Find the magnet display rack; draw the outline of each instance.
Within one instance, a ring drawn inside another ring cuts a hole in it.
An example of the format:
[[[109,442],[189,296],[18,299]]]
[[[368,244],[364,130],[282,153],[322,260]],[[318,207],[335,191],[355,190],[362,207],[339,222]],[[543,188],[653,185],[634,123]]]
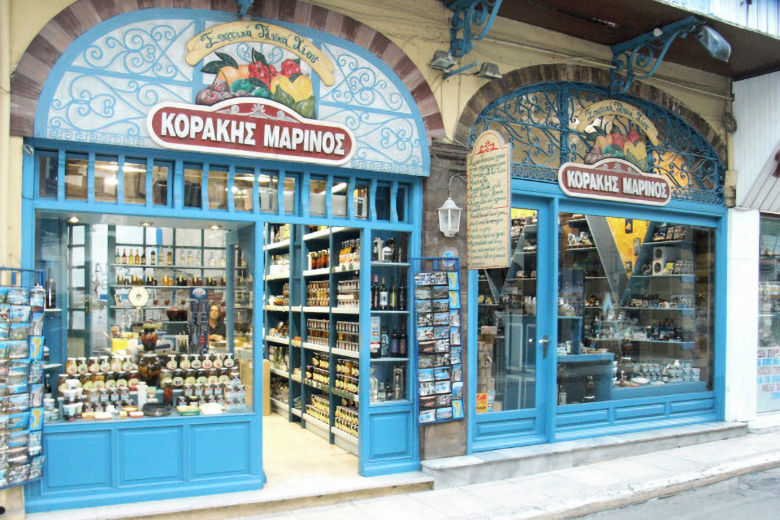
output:
[[[44,298],[43,291],[44,271],[1,267],[0,272],[2,283],[2,307],[7,314],[1,318],[9,327],[5,329],[10,339],[0,341],[0,364],[4,369],[0,381],[5,390],[0,418],[0,450],[4,455],[0,461],[0,488],[22,485],[41,478],[44,458],[42,441],[44,412],[43,404],[44,382],[44,367],[43,363],[44,339],[42,334]],[[31,308],[41,309],[33,312]]]

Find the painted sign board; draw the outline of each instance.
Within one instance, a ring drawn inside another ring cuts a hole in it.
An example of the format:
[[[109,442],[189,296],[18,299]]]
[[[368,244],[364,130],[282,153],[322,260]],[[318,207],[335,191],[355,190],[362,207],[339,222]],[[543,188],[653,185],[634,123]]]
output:
[[[467,157],[467,249],[469,269],[482,269],[508,267],[510,252],[510,146],[506,144],[500,134],[493,130],[487,130],[478,136],[474,144],[473,153]]]
[[[664,176],[645,173],[632,164],[624,160],[608,158],[591,165],[575,163],[565,163],[558,170],[558,183],[565,194],[574,197],[590,198],[604,200],[661,206],[667,205],[671,198],[671,186]]]
[[[355,140],[350,130],[341,125],[304,118],[281,104],[262,98],[239,98],[224,101],[212,106],[206,106],[176,103],[162,103],[153,108],[147,118],[147,127],[149,134],[158,145],[165,148],[284,160],[303,160],[317,164],[337,165],[347,163],[354,152]]]

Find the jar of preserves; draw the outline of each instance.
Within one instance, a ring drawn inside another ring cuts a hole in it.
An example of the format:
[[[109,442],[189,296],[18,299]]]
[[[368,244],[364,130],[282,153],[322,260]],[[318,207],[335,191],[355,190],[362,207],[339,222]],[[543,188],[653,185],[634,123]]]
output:
[[[65,366],[65,373],[68,375],[74,375],[78,373],[78,362],[76,358],[72,358],[68,357],[66,361]]]
[[[138,371],[141,381],[143,381],[149,386],[158,386],[160,374],[160,367],[157,355],[152,353],[144,353],[139,363]]]
[[[106,388],[105,385],[105,374],[101,373],[97,373],[91,375],[93,389],[94,388],[98,390],[102,390]]]
[[[227,368],[223,368],[219,370],[219,383],[222,384],[227,384],[230,382],[230,378],[229,371]]]
[[[121,372],[122,370],[122,360],[121,358],[117,356],[113,356],[110,361],[110,371],[115,372]]]
[[[169,370],[175,370],[178,368],[178,364],[176,360],[176,355],[174,354],[168,354],[168,359],[166,363],[166,368]]]
[[[208,384],[215,385],[219,383],[219,370],[215,368],[213,368],[207,371],[207,380]]]
[[[191,367],[191,362],[189,357],[187,354],[183,354],[180,359],[179,362],[179,368],[180,368],[185,371],[190,369]]]
[[[139,370],[134,370],[128,374],[128,387],[132,390],[136,390],[138,384],[141,380]]]
[[[173,404],[173,394],[174,396],[172,380],[164,384],[163,395],[163,399],[164,403],[171,405]]]
[[[203,354],[201,357],[201,367],[204,369],[208,370],[212,368],[213,366],[213,360],[211,354],[206,353],[208,354]]]
[[[227,368],[231,368],[235,366],[235,361],[232,354],[228,353],[226,353],[224,358],[223,365],[223,366]]]
[[[110,364],[108,356],[101,356],[98,358],[99,362],[99,371],[105,373],[109,371],[110,369]]]
[[[78,358],[77,359],[77,373],[81,375],[81,374],[85,374],[88,373],[87,361],[86,357],[80,357]]]
[[[133,371],[135,369],[135,365],[133,361],[130,357],[123,357],[122,360],[122,370],[129,373]]]
[[[166,368],[160,370],[160,380],[159,385],[164,388],[168,384],[173,385],[173,371]]]
[[[93,384],[92,377],[90,374],[86,373],[87,374],[81,374],[79,377],[80,384],[83,389],[86,390],[91,389],[93,388]]]
[[[184,376],[185,372],[181,369],[177,369],[173,371],[173,383],[174,387],[179,388],[181,388],[184,384]]]
[[[116,384],[117,388],[127,388],[128,386],[128,374],[125,372],[118,372],[116,375]]]
[[[104,377],[105,377],[105,387],[110,390],[117,388],[117,374],[114,372],[107,372]]]
[[[221,353],[215,353],[213,357],[213,367],[217,369],[221,369],[224,365],[223,356]]]
[[[202,367],[202,363],[199,355],[193,355],[190,362],[190,367],[193,369],[199,369]]]
[[[197,371],[196,382],[198,384],[202,385],[207,384],[208,380],[208,376],[207,371],[201,368],[201,369]]]

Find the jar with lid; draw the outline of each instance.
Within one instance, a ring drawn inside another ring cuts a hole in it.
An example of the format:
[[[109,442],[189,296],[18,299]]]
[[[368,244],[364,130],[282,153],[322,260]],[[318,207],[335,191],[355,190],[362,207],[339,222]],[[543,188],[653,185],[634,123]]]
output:
[[[160,386],[164,388],[166,384],[173,384],[173,371],[166,368],[160,370]]]
[[[207,384],[208,380],[208,376],[207,371],[201,368],[197,371],[196,382],[198,384]]]
[[[176,355],[174,354],[168,354],[168,359],[166,363],[166,368],[169,370],[175,370],[178,368],[178,364],[176,360]]]
[[[72,358],[68,357],[66,361],[65,368],[65,373],[69,375],[73,375],[77,374],[78,370],[78,363],[76,358]]]
[[[87,373],[88,374],[81,374],[79,377],[80,384],[82,388],[86,390],[91,389],[92,389],[94,385],[93,384],[92,377],[91,375]]]
[[[229,369],[225,368],[223,368],[219,370],[219,383],[222,384],[226,384],[230,382],[230,380]]]
[[[214,354],[213,363],[213,367],[217,369],[221,369],[224,365],[223,357],[221,353],[216,353]]]
[[[114,372],[107,372],[104,377],[105,377],[105,386],[108,390],[117,388],[117,374]]]
[[[190,397],[194,395],[194,389],[193,385],[189,384],[185,384],[183,388],[183,396],[188,397]]]
[[[57,387],[58,397],[60,397],[61,398],[63,394],[63,390],[67,387],[67,383],[66,382],[68,378],[68,374],[59,374],[57,382]]]
[[[92,374],[94,374],[100,371],[99,360],[98,362],[98,357],[92,356],[94,357],[89,357],[87,363],[87,371]]]
[[[223,366],[227,368],[231,368],[235,365],[235,361],[233,357],[233,354],[229,353],[226,353],[224,357],[223,364]]]
[[[111,366],[109,360],[108,356],[101,356],[97,359],[99,359],[99,369],[100,371],[105,373],[109,371]]]
[[[141,380],[139,370],[134,370],[128,373],[128,387],[132,390],[136,390],[138,384]]]
[[[193,387],[194,390],[193,395],[198,398],[202,398],[203,397],[204,385],[200,384],[201,383],[196,383]]]
[[[189,370],[185,371],[185,375],[184,384],[187,385],[193,385],[196,383],[197,375],[197,371],[193,370]]]
[[[140,361],[138,369],[140,380],[145,382],[149,386],[157,386],[159,382],[160,370],[160,364],[159,366],[157,355],[152,353],[144,353]]]
[[[100,390],[105,389],[105,374],[101,373],[96,373],[91,375],[92,385],[94,389]]]
[[[210,384],[213,385],[219,384],[219,370],[215,368],[213,368],[207,371],[207,377],[208,381],[206,381]]]
[[[164,384],[163,395],[163,402],[172,406],[173,402],[173,384],[170,380]]]
[[[122,370],[122,360],[121,358],[117,356],[113,356],[110,361],[110,371],[117,372],[121,372]]]
[[[202,367],[202,363],[199,355],[193,355],[190,362],[190,365],[192,369],[199,369]]]
[[[180,359],[179,363],[179,367],[183,370],[189,370],[191,367],[191,362],[189,357],[187,354],[183,354]]]
[[[135,365],[130,357],[126,357],[122,358],[122,370],[126,372],[131,372],[135,369]]]
[[[80,374],[86,374],[88,371],[87,361],[86,357],[81,357],[77,358],[77,373]]]
[[[617,368],[617,375],[619,381],[629,381],[633,377],[634,367],[632,362],[631,357],[621,357],[620,361]]]
[[[173,383],[174,387],[179,388],[183,386],[184,384],[184,376],[185,372],[181,369],[177,369],[173,371]]]
[[[116,375],[116,384],[117,388],[127,388],[128,386],[128,374],[125,372],[118,372]]]
[[[212,368],[213,366],[213,362],[211,354],[206,353],[208,354],[203,354],[201,357],[201,364],[202,368],[208,370]]]

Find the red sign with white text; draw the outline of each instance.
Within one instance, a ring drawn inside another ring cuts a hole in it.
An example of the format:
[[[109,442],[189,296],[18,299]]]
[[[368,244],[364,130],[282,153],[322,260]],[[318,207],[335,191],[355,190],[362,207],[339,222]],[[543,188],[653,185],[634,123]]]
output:
[[[569,196],[662,206],[668,204],[671,198],[671,187],[668,181],[664,176],[645,173],[629,162],[619,159],[608,158],[591,165],[575,163],[565,163],[558,170],[558,181],[562,190]]]
[[[211,106],[206,106],[177,103],[165,103],[155,106],[147,116],[147,128],[152,139],[161,147],[173,149],[283,160],[291,160],[331,165],[345,164],[351,159],[355,146],[355,140],[350,130],[341,125],[304,118],[281,104],[262,98],[229,99]]]

